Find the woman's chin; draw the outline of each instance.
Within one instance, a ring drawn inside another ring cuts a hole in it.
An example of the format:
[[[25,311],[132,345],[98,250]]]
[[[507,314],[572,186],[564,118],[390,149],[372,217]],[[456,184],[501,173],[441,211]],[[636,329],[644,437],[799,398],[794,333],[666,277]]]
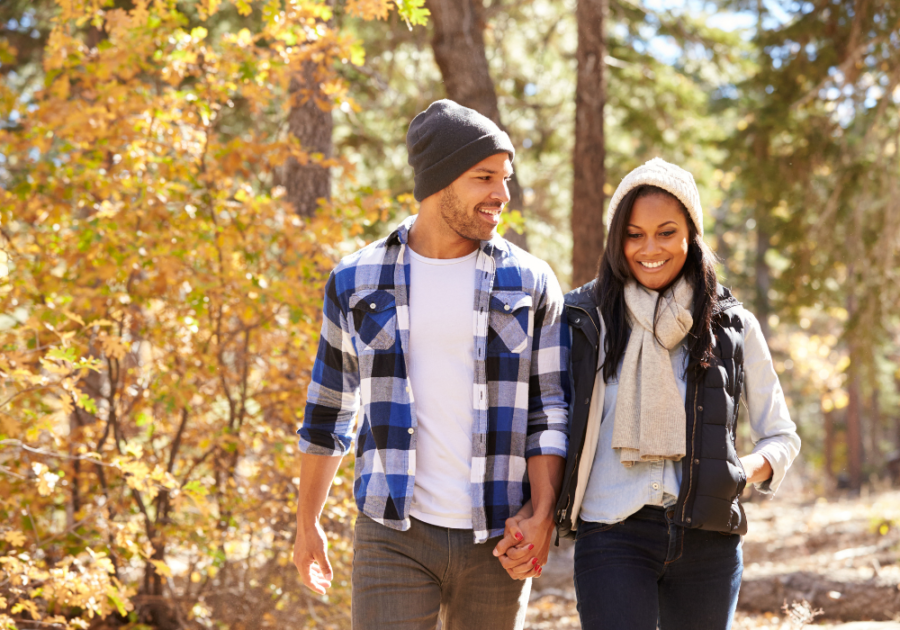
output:
[[[644,287],[653,291],[657,291],[667,286],[671,282],[672,278],[668,277],[663,278],[663,277],[652,276],[648,277],[644,274],[640,274],[636,276],[636,280]]]

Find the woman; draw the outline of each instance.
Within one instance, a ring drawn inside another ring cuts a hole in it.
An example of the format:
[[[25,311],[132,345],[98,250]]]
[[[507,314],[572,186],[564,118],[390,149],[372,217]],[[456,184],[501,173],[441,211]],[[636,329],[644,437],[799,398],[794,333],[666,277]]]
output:
[[[799,449],[800,440],[791,419],[758,321],[716,280],[715,257],[704,241],[699,193],[690,172],[657,158],[632,171],[620,184],[609,204],[608,241],[597,279],[565,296],[572,339],[572,371],[574,395],[570,416],[569,455],[556,518],[561,534],[575,536],[575,583],[583,629],[628,630],[723,630],[731,627],[742,574],[741,536],[748,528],[739,497],[746,483],[755,483],[762,492],[775,492]],[[748,407],[754,451],[739,458],[735,451],[735,424],[742,392]]]

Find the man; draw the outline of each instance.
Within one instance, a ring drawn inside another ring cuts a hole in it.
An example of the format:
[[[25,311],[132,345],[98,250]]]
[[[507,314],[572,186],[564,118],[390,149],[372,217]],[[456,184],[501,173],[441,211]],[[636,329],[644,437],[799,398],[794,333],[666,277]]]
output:
[[[523,627],[531,577],[541,573],[554,527],[552,515],[562,475],[567,443],[567,339],[563,331],[563,296],[549,266],[495,234],[508,194],[515,151],[507,135],[486,117],[446,99],[434,103],[411,122],[406,138],[420,210],[388,236],[343,259],[327,281],[322,332],[300,436],[302,459],[294,561],[306,586],[323,594],[333,579],[319,518],[342,455],[350,449],[353,419],[359,411],[354,493],[360,511],[355,530],[352,581],[352,617],[354,628],[435,629],[439,616],[446,630],[488,628],[492,630]],[[516,528],[520,546],[495,552],[487,540],[502,535],[506,525]]]

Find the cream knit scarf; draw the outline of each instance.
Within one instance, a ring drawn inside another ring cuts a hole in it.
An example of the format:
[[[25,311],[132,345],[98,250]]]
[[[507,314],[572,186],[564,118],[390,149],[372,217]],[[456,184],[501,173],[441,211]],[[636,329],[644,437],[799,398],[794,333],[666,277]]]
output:
[[[678,388],[669,353],[680,344],[691,328],[693,322],[691,311],[693,294],[690,286],[683,277],[661,298],[657,315],[656,338],[653,331],[653,316],[658,294],[631,280],[626,283],[624,292],[631,332],[619,377],[612,446],[620,451],[620,462],[630,468],[634,462],[668,460],[679,461],[685,454],[685,433],[686,419],[685,408]]]

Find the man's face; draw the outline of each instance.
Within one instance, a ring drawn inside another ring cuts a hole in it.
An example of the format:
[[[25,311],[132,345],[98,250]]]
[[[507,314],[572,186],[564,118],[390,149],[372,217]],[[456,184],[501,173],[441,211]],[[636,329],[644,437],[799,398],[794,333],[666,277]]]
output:
[[[494,234],[499,223],[504,206],[510,200],[508,182],[513,173],[508,154],[498,153],[483,160],[464,173],[440,193],[440,211],[442,219],[451,230],[461,237],[473,241],[489,240]]]

